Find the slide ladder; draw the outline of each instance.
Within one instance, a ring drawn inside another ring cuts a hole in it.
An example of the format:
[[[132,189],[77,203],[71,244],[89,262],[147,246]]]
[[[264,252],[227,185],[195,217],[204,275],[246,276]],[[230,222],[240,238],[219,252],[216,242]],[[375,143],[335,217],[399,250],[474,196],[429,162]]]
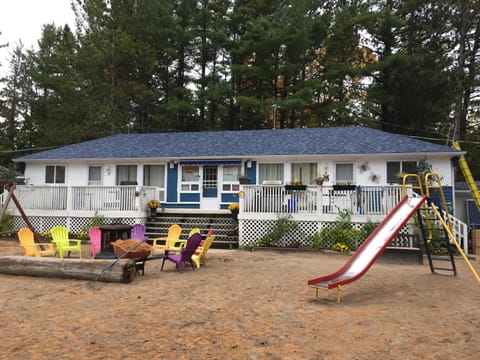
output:
[[[473,177],[468,164],[464,156],[461,154],[459,161],[459,166],[466,181],[471,193],[474,200],[480,213],[480,194]],[[451,147],[457,150],[461,150],[458,142],[454,141]]]
[[[425,175],[425,191],[427,198],[426,206],[422,207],[418,212],[418,220],[424,241],[425,249],[428,259],[430,267],[432,273],[437,273],[448,274],[456,276],[457,272],[454,255],[454,241],[457,240],[451,238],[450,234],[453,234],[451,221],[446,200],[444,194],[442,185],[439,176],[434,173],[429,173]]]

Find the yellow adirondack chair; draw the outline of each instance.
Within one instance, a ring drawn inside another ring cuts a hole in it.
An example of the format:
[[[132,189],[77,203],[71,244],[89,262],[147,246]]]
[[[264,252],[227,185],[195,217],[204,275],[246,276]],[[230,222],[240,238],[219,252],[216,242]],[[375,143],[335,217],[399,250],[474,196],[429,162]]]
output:
[[[192,256],[192,260],[193,260],[197,268],[201,268],[200,267],[201,264],[206,265],[205,260],[206,254],[213,242],[215,238],[215,235],[210,235],[202,242],[204,243],[200,245]]]
[[[153,243],[152,244],[152,250],[151,254],[155,256],[155,250],[162,250],[162,254],[164,249],[175,248],[175,244],[180,241],[180,237],[182,229],[178,224],[174,224],[169,227],[167,237],[161,237],[152,239]]]
[[[17,233],[20,243],[24,249],[24,256],[34,256],[38,257],[43,256],[55,256],[54,244],[50,243],[36,243],[34,240],[34,234],[31,229],[27,228],[21,228]],[[47,249],[41,249],[45,247]]]
[[[176,244],[169,244],[169,249],[175,249],[173,250],[184,248],[187,242],[187,240],[185,240],[179,239],[179,240],[174,243]],[[200,228],[193,228],[189,233],[188,237],[187,239],[191,237],[193,235],[197,233],[199,234],[201,233]]]
[[[52,242],[55,243],[60,258],[64,258],[64,253],[68,252],[67,256],[69,257],[72,251],[77,251],[79,255],[79,258],[81,258],[81,240],[77,239],[69,239],[68,233],[68,229],[63,226],[56,226],[51,229],[51,234],[53,239]]]

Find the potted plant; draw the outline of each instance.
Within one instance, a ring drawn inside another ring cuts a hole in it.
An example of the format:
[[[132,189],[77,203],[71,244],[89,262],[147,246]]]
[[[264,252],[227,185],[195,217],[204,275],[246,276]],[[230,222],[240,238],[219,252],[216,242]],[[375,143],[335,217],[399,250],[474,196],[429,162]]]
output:
[[[238,178],[239,183],[242,184],[248,184],[248,177],[245,175],[240,175]]]
[[[234,203],[229,204],[228,209],[232,214],[232,218],[235,220],[239,219],[238,218],[239,208],[239,204],[238,202],[234,202]]]
[[[314,181],[315,181],[316,185],[321,186],[322,186],[325,181],[329,181],[329,175],[327,174],[325,174],[322,176],[317,177]]]
[[[152,199],[148,201],[147,206],[150,210],[150,215],[151,217],[155,217],[157,212],[157,208],[161,207],[160,201]]]

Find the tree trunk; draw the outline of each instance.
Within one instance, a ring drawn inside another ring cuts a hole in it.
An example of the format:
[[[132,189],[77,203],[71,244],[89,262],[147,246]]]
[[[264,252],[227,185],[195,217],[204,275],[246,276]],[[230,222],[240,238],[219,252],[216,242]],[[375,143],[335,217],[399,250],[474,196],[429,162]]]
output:
[[[132,281],[135,277],[136,273],[134,260],[130,259],[119,259],[113,266],[109,267],[116,259],[107,260],[81,259],[65,259],[42,257],[8,256],[2,256],[0,259],[0,273],[14,275],[34,276],[75,279],[84,280],[95,280],[105,282],[127,283]]]

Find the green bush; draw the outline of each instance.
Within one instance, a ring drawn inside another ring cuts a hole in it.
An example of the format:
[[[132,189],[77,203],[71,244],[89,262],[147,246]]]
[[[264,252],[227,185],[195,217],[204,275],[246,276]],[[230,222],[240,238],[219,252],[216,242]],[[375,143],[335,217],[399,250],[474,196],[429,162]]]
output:
[[[298,222],[291,220],[291,215],[289,214],[285,216],[279,216],[275,223],[274,227],[266,234],[257,241],[255,246],[260,247],[275,247],[279,246],[279,242],[285,235],[294,230],[298,227]]]
[[[14,217],[10,214],[9,213],[5,213],[0,223],[0,231],[3,232],[9,231],[12,229]]]
[[[88,232],[92,227],[105,225],[105,220],[104,215],[99,215],[97,210],[96,210],[94,216],[91,220],[88,225],[83,228],[81,232],[77,236],[77,238],[88,238]]]
[[[310,237],[311,247],[315,249],[329,249],[339,251],[351,251],[356,250],[360,241],[363,240],[376,228],[377,224],[370,221],[365,224],[359,229],[355,229],[351,221],[351,213],[347,210],[343,210],[339,213],[338,220],[330,227],[326,227],[316,234]]]

